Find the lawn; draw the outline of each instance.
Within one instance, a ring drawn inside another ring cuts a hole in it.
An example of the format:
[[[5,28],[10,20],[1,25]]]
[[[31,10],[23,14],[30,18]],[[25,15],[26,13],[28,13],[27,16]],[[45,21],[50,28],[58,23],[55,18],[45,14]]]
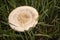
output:
[[[60,0],[0,0],[0,40],[60,40]],[[20,6],[31,6],[35,8],[38,12],[39,14],[38,23],[35,27],[30,29],[30,30],[23,32],[18,32],[10,28],[8,21],[8,17],[11,11],[16,8]]]

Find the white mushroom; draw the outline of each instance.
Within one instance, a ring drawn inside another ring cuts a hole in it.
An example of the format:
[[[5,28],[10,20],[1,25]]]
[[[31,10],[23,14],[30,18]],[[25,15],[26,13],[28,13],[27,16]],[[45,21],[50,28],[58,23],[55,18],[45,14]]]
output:
[[[12,11],[11,13],[9,14],[8,21],[9,23],[11,23],[11,24],[9,24],[12,29],[16,30],[16,31],[20,31],[21,32],[25,31],[25,30],[29,30],[30,27],[35,27],[35,26],[38,23],[38,20],[37,20],[38,19],[38,13],[37,10],[34,8],[29,6],[21,6],[21,7],[18,7]],[[13,25],[12,25],[13,24]]]

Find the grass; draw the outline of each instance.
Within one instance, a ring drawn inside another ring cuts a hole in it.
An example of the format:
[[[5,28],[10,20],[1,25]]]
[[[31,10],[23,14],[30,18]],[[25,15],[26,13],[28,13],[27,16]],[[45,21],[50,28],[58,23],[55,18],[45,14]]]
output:
[[[60,40],[60,0],[0,0],[0,40]],[[28,31],[22,32],[18,32],[11,29],[8,22],[8,17],[10,12],[17,7],[21,6],[25,6],[23,5],[31,6],[35,8],[36,8],[39,13],[39,18],[38,19],[39,21],[35,28],[33,28]]]

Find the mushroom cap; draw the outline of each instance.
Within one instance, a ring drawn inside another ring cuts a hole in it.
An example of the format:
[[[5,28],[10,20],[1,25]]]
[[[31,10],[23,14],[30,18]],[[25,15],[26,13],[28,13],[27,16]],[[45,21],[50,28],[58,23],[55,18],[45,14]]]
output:
[[[8,20],[9,23],[12,23],[8,25],[10,25],[11,28],[17,31],[22,32],[26,30],[29,30],[30,27],[35,27],[35,26],[38,22],[38,20],[37,20],[39,16],[38,17],[38,13],[36,9],[32,7],[28,6],[22,6],[18,7],[12,11],[9,15]]]

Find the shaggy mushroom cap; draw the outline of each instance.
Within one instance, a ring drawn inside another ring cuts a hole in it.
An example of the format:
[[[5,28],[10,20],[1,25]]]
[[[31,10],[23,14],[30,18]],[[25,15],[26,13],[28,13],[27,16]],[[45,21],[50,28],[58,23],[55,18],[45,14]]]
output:
[[[12,11],[9,15],[8,20],[9,23],[12,23],[8,25],[10,25],[11,28],[17,31],[24,32],[22,31],[29,30],[30,27],[35,27],[35,26],[38,22],[37,18],[38,20],[38,13],[36,9],[32,7],[28,6],[20,6],[22,7],[18,7]]]

